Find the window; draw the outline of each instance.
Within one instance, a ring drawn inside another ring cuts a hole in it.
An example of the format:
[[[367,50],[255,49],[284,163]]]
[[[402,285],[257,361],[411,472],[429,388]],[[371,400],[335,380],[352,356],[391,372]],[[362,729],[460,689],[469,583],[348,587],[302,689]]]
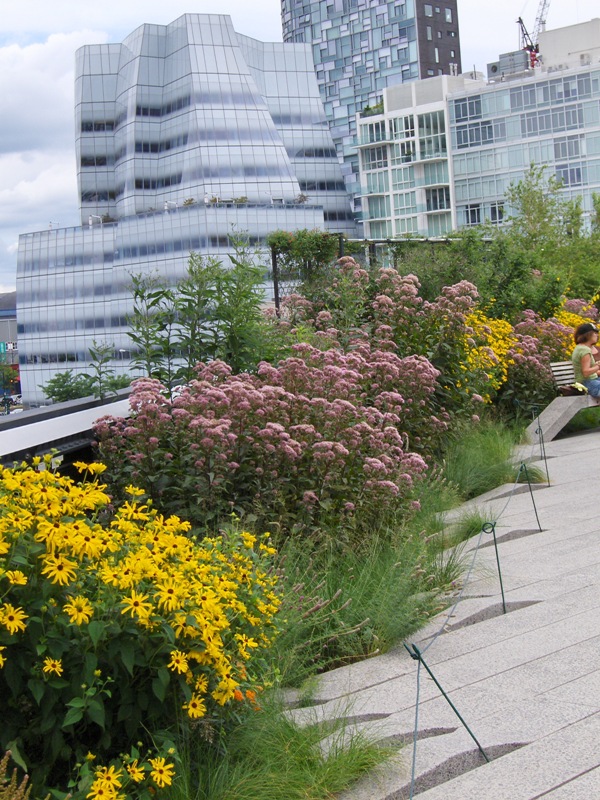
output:
[[[430,17],[434,16],[433,15],[433,8],[431,4],[424,4],[424,12],[425,16]]]
[[[452,9],[449,8],[445,8],[445,21],[448,23],[452,23],[453,20],[452,15]]]
[[[455,58],[456,57],[455,54],[455,50],[450,50],[450,56],[451,58]]]
[[[481,204],[471,204],[466,206],[465,207],[465,223],[467,226],[472,225],[476,225],[481,223]]]
[[[554,140],[554,158],[557,160],[564,160],[571,156],[579,156],[579,141],[578,137],[565,137]]]
[[[388,163],[387,156],[387,147],[376,147],[365,150],[362,154],[364,170],[380,169],[386,167]]]
[[[426,190],[426,203],[427,211],[436,211],[450,209],[450,192],[449,187],[445,187],[435,188]]]
[[[582,169],[580,165],[562,165],[556,167],[556,178],[561,181],[566,186],[574,186],[582,184]]]
[[[439,63],[440,60],[439,55],[439,50],[436,46],[436,48],[434,48],[435,62],[438,63]]]
[[[428,41],[432,41],[432,30],[431,26],[427,26],[426,29],[426,37]]]
[[[495,224],[499,224],[503,221],[504,213],[504,202],[502,201],[492,202],[490,208],[490,221]]]

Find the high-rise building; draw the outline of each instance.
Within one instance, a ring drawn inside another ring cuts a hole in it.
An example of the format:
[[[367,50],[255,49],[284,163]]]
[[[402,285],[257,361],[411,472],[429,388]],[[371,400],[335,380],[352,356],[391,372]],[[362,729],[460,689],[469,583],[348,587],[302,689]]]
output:
[[[226,258],[232,226],[259,246],[273,229],[317,228],[351,234],[355,229],[348,196],[319,95],[309,44],[262,43],[236,33],[229,17],[218,15],[185,15],[167,26],[143,25],[119,44],[85,46],[76,57],[76,146],[81,226],[22,234],[19,243],[17,281],[20,361],[24,398],[32,403],[44,400],[40,387],[59,369],[86,370],[93,340],[114,346],[115,368],[125,370],[132,348],[126,324],[131,308],[131,274],[157,274],[173,283],[184,274],[190,251]]]
[[[444,76],[385,90],[382,114],[358,120],[365,235],[371,238],[389,238],[408,233],[431,237],[483,223],[502,224],[513,211],[507,207],[506,189],[523,178],[531,165],[545,166],[548,174],[559,180],[563,197],[581,199],[584,222],[587,226],[594,210],[593,194],[600,194],[600,18],[589,22],[539,33],[540,60],[534,68],[526,51],[505,54],[487,67],[491,82],[460,77]]]
[[[381,106],[383,91],[387,87],[437,75],[458,75],[461,71],[461,62],[457,7],[457,0],[446,0],[439,4],[425,3],[420,0],[282,0],[283,39],[287,42],[306,42],[311,44],[317,78],[327,117],[343,169],[348,190],[356,197],[356,209],[360,209],[360,190],[356,149],[356,114],[377,112]]]

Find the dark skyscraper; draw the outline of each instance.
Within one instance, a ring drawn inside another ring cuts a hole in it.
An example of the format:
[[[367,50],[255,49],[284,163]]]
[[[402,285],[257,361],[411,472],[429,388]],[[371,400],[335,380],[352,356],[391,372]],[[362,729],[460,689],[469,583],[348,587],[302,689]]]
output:
[[[283,39],[287,42],[311,43],[317,79],[330,127],[343,168],[347,188],[355,196],[359,194],[356,142],[356,112],[366,113],[380,102],[383,89],[388,86],[442,74],[460,74],[461,68],[457,0],[444,0],[439,4],[424,3],[419,0],[282,0]]]

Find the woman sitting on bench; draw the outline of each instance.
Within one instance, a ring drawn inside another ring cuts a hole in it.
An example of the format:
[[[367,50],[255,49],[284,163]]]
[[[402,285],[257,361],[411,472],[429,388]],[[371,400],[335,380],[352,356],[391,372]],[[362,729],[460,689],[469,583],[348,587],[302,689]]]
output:
[[[596,363],[594,356],[597,351],[595,346],[599,338],[598,328],[593,323],[583,323],[576,328],[574,332],[575,347],[571,356],[576,381],[582,383],[587,389],[590,396],[596,398],[600,398],[600,363]]]

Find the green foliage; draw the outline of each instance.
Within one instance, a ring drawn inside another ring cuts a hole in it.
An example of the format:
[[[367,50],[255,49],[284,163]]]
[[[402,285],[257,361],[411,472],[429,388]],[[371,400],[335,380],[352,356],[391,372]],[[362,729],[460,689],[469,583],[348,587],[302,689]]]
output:
[[[307,285],[319,280],[326,269],[333,261],[338,251],[339,240],[337,236],[318,230],[301,229],[291,233],[281,230],[268,234],[267,243],[275,252],[278,262],[278,266],[281,280],[296,280]]]
[[[91,378],[87,375],[82,373],[76,374],[70,369],[56,373],[42,388],[46,397],[54,403],[58,403],[83,397],[92,396],[93,390]]]
[[[186,755],[186,781],[174,787],[173,800],[330,800],[389,757],[393,751],[377,746],[355,731],[349,732],[343,721],[332,722],[325,731],[316,721],[301,726],[296,724],[276,696],[270,694],[260,699],[260,709],[240,723],[230,735],[226,751],[219,753],[208,751],[200,736],[195,736]]]
[[[392,531],[380,530],[371,537],[364,551],[347,549],[311,552],[289,539],[282,551],[282,578],[287,586],[281,613],[286,622],[283,631],[274,645],[277,664],[286,683],[297,685],[316,671],[323,671],[385,651],[418,628],[438,606],[439,587],[436,582],[433,554],[429,553],[423,537],[408,531],[392,543]]]
[[[488,419],[476,426],[462,427],[454,432],[446,450],[443,473],[447,481],[455,485],[464,500],[475,497],[505,483],[514,483],[520,473],[519,465],[515,463],[513,456],[514,447],[517,442],[515,432],[500,423]],[[533,482],[544,479],[540,472],[528,467],[530,477]]]
[[[263,313],[264,292],[263,288],[265,268],[244,237],[231,234],[234,251],[229,257],[232,266],[226,267],[216,258],[191,254],[186,275],[171,288],[153,276],[132,276],[133,313],[129,319],[129,335],[138,350],[133,364],[148,376],[158,379],[167,387],[193,380],[197,363],[219,359],[226,361],[236,373],[248,369],[253,369],[260,360],[270,358],[277,349],[271,325]]]
[[[2,597],[0,608],[0,695],[4,703],[0,747],[12,750],[14,760],[29,771],[36,793],[43,785],[66,790],[67,776],[76,763],[83,763],[89,750],[96,758],[95,769],[137,746],[153,747],[164,732],[188,731],[203,719],[215,734],[246,706],[242,691],[255,691],[263,663],[263,653],[275,631],[274,619],[279,603],[274,591],[277,579],[270,573],[274,551],[267,541],[233,529],[225,536],[198,542],[188,537],[189,526],[173,515],[167,520],[139,498],[140,491],[129,486],[129,499],[117,508],[96,479],[77,484],[50,471],[50,456],[41,464],[4,471],[0,483],[0,574]],[[104,465],[92,464],[87,468],[92,476],[103,472]]]
[[[129,386],[130,380],[127,375],[117,375],[114,369],[108,365],[114,356],[114,345],[110,345],[106,343],[99,343],[94,340],[89,350],[91,358],[90,368],[92,373],[85,373],[84,376],[89,381],[92,392],[96,397],[103,399],[107,396],[115,393],[120,388],[124,388]]]

